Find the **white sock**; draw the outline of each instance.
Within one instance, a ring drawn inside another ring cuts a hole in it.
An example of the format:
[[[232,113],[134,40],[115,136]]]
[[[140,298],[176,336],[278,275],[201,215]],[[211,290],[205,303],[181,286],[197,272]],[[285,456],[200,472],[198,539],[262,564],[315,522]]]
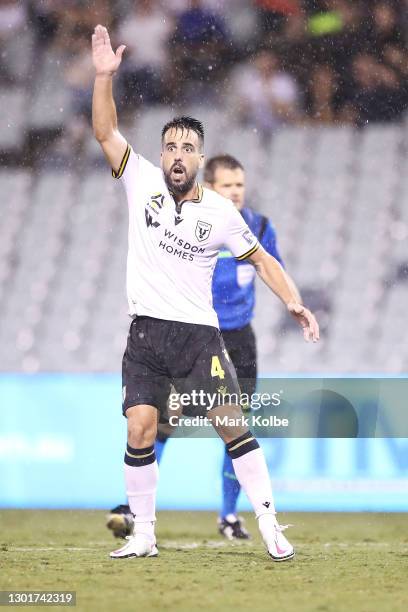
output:
[[[276,514],[271,483],[266,463],[263,452],[261,448],[256,448],[232,460],[236,477],[252,505],[257,518],[265,514]]]
[[[158,465],[156,460],[154,462],[147,465],[137,466],[132,466],[125,464],[125,473],[126,491],[131,512],[134,516],[134,522],[135,524],[134,533],[144,533],[154,537],[154,528],[156,519],[155,512],[156,493],[158,480]]]

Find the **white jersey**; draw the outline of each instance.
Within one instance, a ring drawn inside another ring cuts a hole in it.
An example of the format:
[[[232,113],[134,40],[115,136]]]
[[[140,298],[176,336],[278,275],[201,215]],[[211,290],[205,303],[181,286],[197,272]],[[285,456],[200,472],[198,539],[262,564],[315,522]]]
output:
[[[198,185],[198,199],[176,203],[167,187],[162,170],[134,152],[129,144],[118,172],[112,172],[114,177],[122,179],[126,190],[129,209],[129,245],[127,265],[127,291],[130,315],[142,315],[156,318],[218,327],[218,319],[212,304],[212,278],[219,251],[224,245],[240,260],[249,256],[257,250],[259,243],[232,202],[213,191]]]

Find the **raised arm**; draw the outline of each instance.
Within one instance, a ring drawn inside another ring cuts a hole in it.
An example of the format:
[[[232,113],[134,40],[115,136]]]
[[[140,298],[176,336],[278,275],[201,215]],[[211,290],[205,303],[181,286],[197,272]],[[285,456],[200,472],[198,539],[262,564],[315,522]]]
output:
[[[284,303],[291,314],[303,329],[304,337],[307,341],[311,339],[316,342],[319,338],[319,326],[313,314],[305,307],[301,304],[299,292],[291,279],[284,270],[279,262],[265,251],[263,247],[259,247],[248,259],[253,263],[259,276],[267,285]]]
[[[121,45],[114,54],[106,27],[97,25],[92,36],[92,47],[93,61],[96,72],[93,96],[92,114],[93,128],[95,137],[100,144],[109,163],[114,170],[118,171],[127,147],[127,142],[118,130],[116,108],[112,91],[113,76],[119,67],[125,46]]]

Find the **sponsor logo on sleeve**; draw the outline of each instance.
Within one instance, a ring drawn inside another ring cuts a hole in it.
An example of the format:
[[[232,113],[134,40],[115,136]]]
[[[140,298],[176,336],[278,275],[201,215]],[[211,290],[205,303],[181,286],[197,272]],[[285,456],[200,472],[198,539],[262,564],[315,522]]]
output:
[[[252,232],[248,229],[243,232],[243,237],[249,245],[252,245],[255,239],[255,238]]]

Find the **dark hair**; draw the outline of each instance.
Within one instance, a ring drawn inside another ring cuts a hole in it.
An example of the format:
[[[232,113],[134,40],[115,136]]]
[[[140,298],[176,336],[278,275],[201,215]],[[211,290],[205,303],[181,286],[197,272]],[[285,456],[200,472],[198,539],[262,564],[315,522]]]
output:
[[[203,145],[204,141],[204,128],[202,123],[198,120],[189,116],[179,116],[174,118],[165,124],[162,130],[162,142],[164,139],[164,137],[167,131],[171,129],[192,130],[198,135],[201,146]]]
[[[215,180],[215,173],[218,167],[234,170],[239,168],[244,170],[243,166],[236,158],[232,156],[227,154],[222,155],[218,155],[211,158],[206,162],[204,170],[204,181],[210,184],[213,184]]]

